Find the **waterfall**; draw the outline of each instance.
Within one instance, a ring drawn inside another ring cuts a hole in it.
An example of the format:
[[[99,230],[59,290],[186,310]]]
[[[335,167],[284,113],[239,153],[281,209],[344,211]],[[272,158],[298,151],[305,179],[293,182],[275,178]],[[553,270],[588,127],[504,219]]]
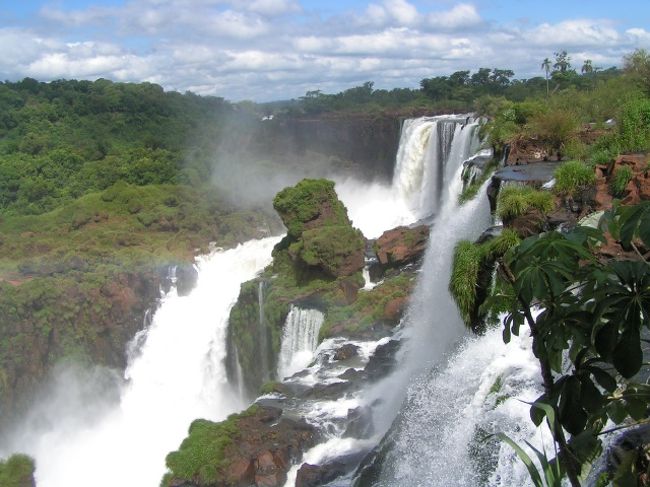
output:
[[[270,377],[269,348],[268,332],[265,321],[264,306],[264,281],[260,280],[258,287],[258,310],[259,314],[258,319],[258,336],[262,374],[263,381],[268,381]]]
[[[454,116],[445,115],[436,117],[426,117],[405,120],[402,131],[396,162],[393,184],[394,191],[399,195],[416,219],[425,218],[439,211],[439,205],[448,198],[449,194],[455,194],[458,183],[454,178],[459,164],[478,149],[479,141],[476,135],[478,123],[466,115]]]
[[[445,354],[466,332],[448,290],[452,254],[457,240],[477,238],[490,223],[490,214],[484,187],[477,198],[460,207],[458,197],[462,188],[462,162],[479,149],[478,124],[464,116],[442,116],[406,120],[403,127],[392,188],[393,194],[407,202],[413,216],[423,217],[436,213],[419,279],[404,320],[401,333],[403,345],[397,359],[399,366],[391,375],[362,391],[360,397],[355,398],[357,406],[371,408],[377,434],[374,441],[379,441],[399,412],[413,377],[441,362]],[[337,456],[355,455],[368,446],[368,441],[342,437],[325,435],[326,442],[311,449],[304,456],[304,461],[314,464],[335,460]],[[294,487],[298,465],[290,470],[285,487]],[[419,428],[427,430],[430,426],[420,422]],[[418,458],[413,461],[428,462],[426,458]],[[398,485],[419,485],[406,482]],[[409,455],[406,447],[402,455]],[[422,195],[426,192],[433,192],[427,196]]]
[[[523,464],[519,463],[512,448],[495,439],[487,440],[488,435],[503,431],[520,444],[527,440],[540,450],[553,451],[550,432],[545,429],[537,430],[529,419],[529,406],[522,401],[533,402],[541,392],[538,363],[531,350],[531,339],[524,330],[507,345],[503,343],[500,329],[491,329],[485,336],[467,338],[441,370],[428,370],[412,382],[405,404],[395,424],[391,447],[382,464],[380,479],[372,484],[380,487],[415,486],[445,487],[451,485],[461,487],[530,485],[530,480]]]
[[[230,310],[237,299],[241,283],[252,278],[271,261],[271,251],[278,238],[248,241],[232,250],[215,252],[198,260],[198,284],[187,296],[179,297],[173,286],[155,313],[138,352],[130,359],[118,399],[98,417],[88,418],[81,425],[78,419],[86,407],[84,403],[71,406],[67,401],[67,388],[59,392],[61,399],[50,401],[40,409],[26,429],[48,420],[49,424],[38,431],[24,431],[12,450],[25,452],[36,458],[38,487],[112,487],[118,485],[129,487],[145,487],[158,485],[165,470],[164,460],[169,451],[176,449],[186,434],[190,422],[198,417],[220,420],[245,406],[227,382],[225,367],[227,322]],[[65,403],[67,408],[54,408]]]
[[[288,314],[284,325],[278,367],[278,378],[282,379],[290,376],[306,367],[313,360],[314,354],[318,344],[318,336],[320,328],[324,320],[324,316],[320,311],[312,309],[302,309],[292,305]]]

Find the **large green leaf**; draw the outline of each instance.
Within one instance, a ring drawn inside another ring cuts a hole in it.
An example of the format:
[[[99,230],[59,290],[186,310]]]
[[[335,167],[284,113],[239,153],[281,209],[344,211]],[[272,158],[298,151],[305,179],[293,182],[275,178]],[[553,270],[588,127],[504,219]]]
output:
[[[643,355],[640,344],[640,337],[639,330],[631,328],[627,330],[622,334],[620,339],[612,354],[612,360],[615,367],[620,374],[626,378],[630,378],[636,374],[640,369],[643,361]]]

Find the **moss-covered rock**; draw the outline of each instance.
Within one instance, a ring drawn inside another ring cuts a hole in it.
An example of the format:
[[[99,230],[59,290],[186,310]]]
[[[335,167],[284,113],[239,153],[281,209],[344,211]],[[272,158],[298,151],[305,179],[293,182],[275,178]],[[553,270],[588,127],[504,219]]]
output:
[[[35,482],[34,478],[35,466],[34,461],[28,456],[20,454],[14,454],[6,460],[0,460],[0,486],[5,487],[35,487]]]
[[[284,321],[292,304],[319,309],[327,314],[339,307],[348,305],[356,299],[358,289],[363,286],[361,271],[364,265],[365,240],[359,230],[353,228],[347,216],[347,211],[336,195],[333,182],[325,180],[305,180],[293,187],[284,189],[275,198],[274,205],[289,230],[287,235],[273,250],[273,261],[259,277],[242,285],[238,301],[232,309],[229,322],[228,373],[231,379],[236,378],[237,366],[234,356],[238,358],[246,390],[252,395],[256,394],[261,385],[275,377]]]
[[[162,479],[161,487],[169,487],[179,485],[198,487],[241,487],[253,485],[283,485],[286,480],[286,474],[293,460],[305,449],[313,445],[316,439],[315,428],[305,423],[283,418],[281,410],[276,408],[253,405],[247,411],[229,416],[225,421],[217,423],[202,419],[195,420],[190,426],[188,435],[183,441],[179,449],[168,454],[166,461],[168,472]]]
[[[308,229],[327,226],[350,225],[346,210],[343,204],[338,198],[334,189],[334,182],[324,179],[304,179],[294,186],[286,188],[278,193],[274,199],[273,206],[280,216],[288,231],[288,236],[294,239],[299,239],[304,231]]]

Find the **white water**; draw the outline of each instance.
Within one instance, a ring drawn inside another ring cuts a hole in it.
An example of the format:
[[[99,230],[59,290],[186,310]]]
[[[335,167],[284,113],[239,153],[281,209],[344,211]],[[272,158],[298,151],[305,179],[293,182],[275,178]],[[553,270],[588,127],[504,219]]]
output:
[[[426,117],[405,120],[397,156],[392,190],[399,196],[416,220],[427,217],[439,211],[439,205],[446,201],[450,194],[455,194],[458,182],[454,178],[459,164],[478,149],[479,142],[476,133],[477,123],[473,122],[465,125],[468,116],[452,116]]]
[[[197,417],[219,420],[243,406],[237,393],[228,386],[224,364],[226,352],[226,331],[229,312],[239,293],[240,283],[253,278],[271,259],[271,251],[279,238],[267,238],[262,240],[250,241],[231,250],[213,253],[198,260],[199,277],[196,287],[188,296],[179,297],[173,288],[164,299],[154,316],[139,354],[131,359],[125,374],[127,381],[123,386],[117,404],[85,424],[64,429],[66,416],[78,415],[80,411],[70,410],[54,411],[52,415],[56,420],[46,431],[32,432],[16,445],[16,451],[23,451],[35,457],[37,467],[36,476],[39,487],[146,487],[158,485],[165,470],[164,459],[168,452],[177,448],[186,434],[190,422]]]
[[[531,341],[526,329],[522,329],[519,337],[514,336],[510,344],[503,344],[500,328],[489,331],[484,337],[468,337],[441,371],[430,370],[413,381],[409,389],[406,403],[397,422],[393,445],[384,463],[382,479],[377,485],[382,487],[397,486],[495,486],[507,487],[531,484],[525,467],[517,461],[513,450],[505,444],[494,440],[487,444],[482,441],[489,433],[504,432],[520,444],[526,439],[539,449],[543,446],[552,453],[550,433],[544,429],[537,430],[529,420],[529,405],[522,402],[535,400],[541,393],[538,364],[531,350]]]
[[[312,362],[318,343],[318,335],[324,319],[323,313],[314,309],[303,309],[292,305],[285,321],[278,364],[278,375],[280,379],[290,376],[306,367]]]
[[[402,403],[411,375],[432,362],[439,361],[449,347],[465,332],[447,289],[449,278],[452,252],[456,242],[462,238],[476,238],[490,222],[489,207],[483,190],[481,196],[459,208],[457,202],[462,186],[462,162],[478,149],[479,142],[476,136],[477,123],[463,126],[466,116],[423,118],[405,121],[398,154],[394,178],[388,201],[402,201],[399,210],[413,222],[417,218],[436,214],[420,278],[408,310],[403,333],[407,341],[398,357],[399,369],[389,377],[356,397],[346,398],[351,407],[378,404],[373,410],[378,436],[375,443],[388,428]],[[354,453],[371,445],[373,441],[341,438],[341,431],[334,430],[326,435],[327,441],[307,451],[302,461],[315,464],[322,464],[337,456]],[[299,464],[290,470],[285,487],[293,487]],[[326,416],[318,416],[317,424],[326,422]],[[338,408],[333,407],[330,415],[340,414]],[[433,196],[423,197],[424,192],[433,192]],[[391,221],[395,221],[394,212],[389,214]]]

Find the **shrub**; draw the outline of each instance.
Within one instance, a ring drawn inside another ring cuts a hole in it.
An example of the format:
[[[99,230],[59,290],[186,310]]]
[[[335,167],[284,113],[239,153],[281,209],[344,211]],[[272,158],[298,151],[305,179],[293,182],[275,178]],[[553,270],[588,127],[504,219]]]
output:
[[[555,186],[555,191],[560,194],[573,195],[578,191],[594,184],[595,182],[595,174],[594,170],[581,161],[569,161],[564,163],[556,169],[554,176],[556,181]]]
[[[619,167],[616,169],[610,182],[610,188],[613,195],[619,197],[623,195],[626,187],[629,182],[633,177],[633,172],[630,166],[625,165]]]
[[[483,257],[483,253],[481,247],[465,240],[460,242],[455,246],[452,268],[452,273],[449,286],[449,290],[457,304],[461,317],[466,324],[471,323],[471,314],[475,305],[477,293],[478,277]]]
[[[639,99],[627,103],[624,108],[618,128],[617,142],[622,152],[633,152],[644,151],[650,149],[650,100],[646,99]]]
[[[507,221],[518,217],[524,214],[531,209],[536,209],[546,214],[553,210],[555,206],[554,198],[552,194],[546,191],[538,190],[528,186],[507,186],[499,192],[497,203],[497,214],[502,220]]]
[[[569,111],[558,109],[554,109],[547,112],[539,112],[532,117],[530,124],[531,129],[539,138],[548,143],[552,150],[560,150],[576,136],[579,126],[578,119]]]
[[[28,456],[20,454],[16,454],[4,461],[0,461],[0,484],[4,487],[31,487],[33,484],[33,476],[35,469],[33,460]]]

